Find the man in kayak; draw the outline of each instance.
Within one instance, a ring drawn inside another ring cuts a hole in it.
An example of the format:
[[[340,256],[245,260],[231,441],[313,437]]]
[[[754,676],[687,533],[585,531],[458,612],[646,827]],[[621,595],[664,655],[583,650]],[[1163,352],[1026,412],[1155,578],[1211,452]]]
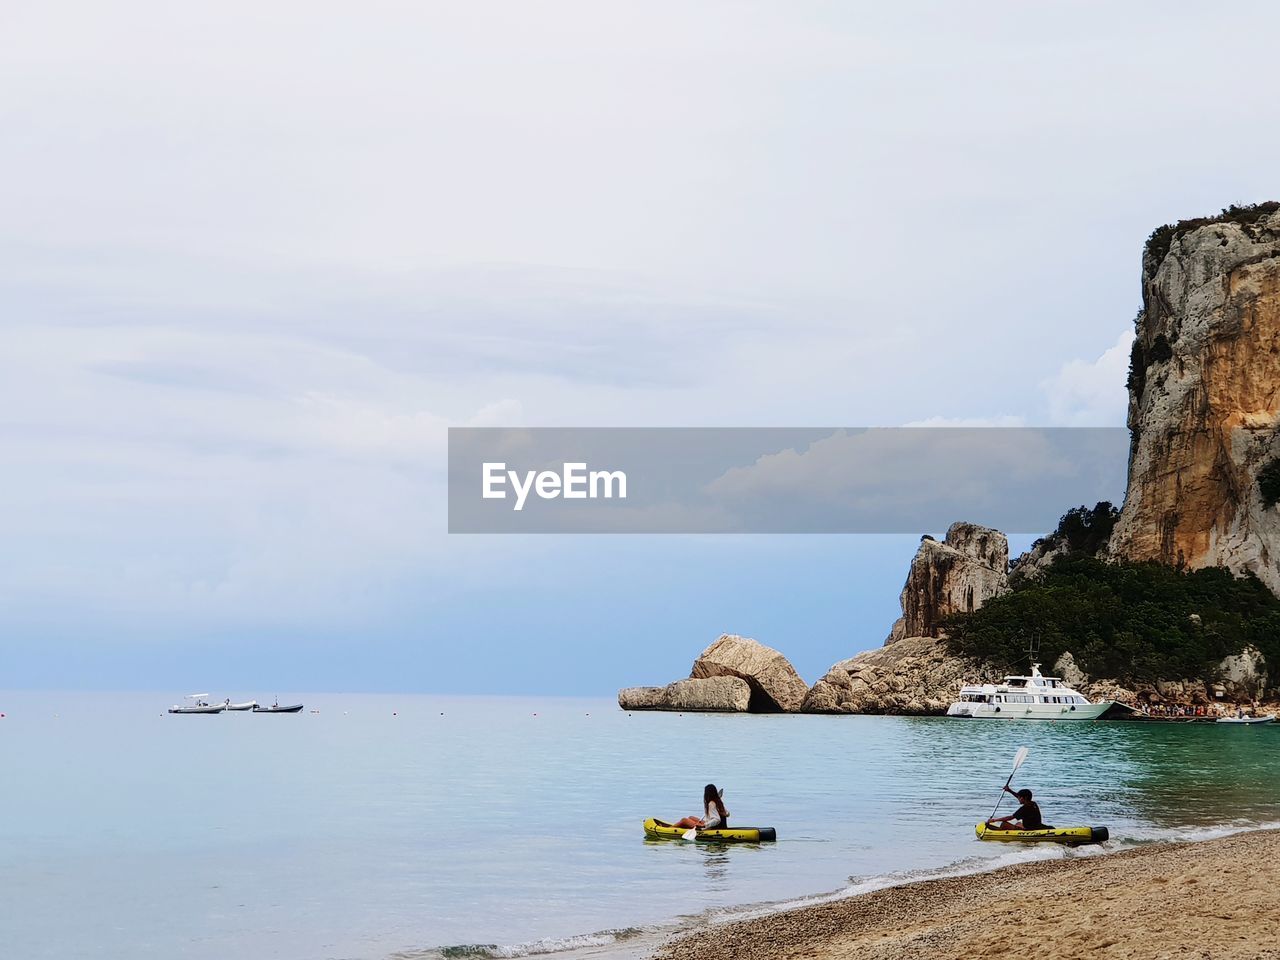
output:
[[[1037,830],[1046,829],[1038,805],[1034,802],[1032,791],[1028,789],[1022,789],[1014,791],[1007,784],[1003,790],[1013,795],[1020,801],[1021,806],[1010,816],[987,820],[987,826],[994,829]]]

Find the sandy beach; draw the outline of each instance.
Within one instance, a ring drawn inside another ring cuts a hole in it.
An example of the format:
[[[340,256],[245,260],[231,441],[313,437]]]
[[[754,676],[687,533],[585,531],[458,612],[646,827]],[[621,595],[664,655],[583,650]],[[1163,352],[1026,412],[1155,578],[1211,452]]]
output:
[[[965,960],[976,957],[1062,958],[1079,957],[1154,960],[1161,958],[1210,958],[1214,960],[1273,960],[1280,955],[1280,831],[1269,830],[1194,843],[1165,844],[1109,855],[1023,864],[973,876],[931,880],[769,916],[702,928],[666,944],[654,955],[661,960],[763,960],[783,957],[825,960]]]

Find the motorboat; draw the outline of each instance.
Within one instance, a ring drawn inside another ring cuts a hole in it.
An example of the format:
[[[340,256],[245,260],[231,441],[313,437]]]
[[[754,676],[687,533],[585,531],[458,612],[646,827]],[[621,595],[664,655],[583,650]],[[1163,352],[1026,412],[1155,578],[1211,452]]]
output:
[[[1217,718],[1215,722],[1219,724],[1252,725],[1259,725],[1271,723],[1275,721],[1275,717],[1268,715],[1257,716],[1237,715],[1238,716],[1224,717]]]
[[[1000,684],[967,685],[962,688],[958,699],[949,706],[947,716],[954,717],[996,719],[1092,720],[1102,717],[1114,704],[1110,700],[1093,703],[1058,677],[1046,677],[1040,673],[1040,664],[1032,663],[1030,675],[1006,675]]]
[[[299,713],[303,708],[303,704],[299,704],[284,706],[279,705],[277,701],[270,706],[265,707],[255,704],[252,709],[254,713]]]
[[[208,693],[186,695],[185,699],[193,702],[186,705],[175,705],[168,710],[169,714],[216,714],[224,712],[226,708],[226,704],[209,704],[208,699]]]
[[[226,711],[250,711],[258,707],[257,701],[251,701],[239,703],[232,703],[228,698],[223,705]]]

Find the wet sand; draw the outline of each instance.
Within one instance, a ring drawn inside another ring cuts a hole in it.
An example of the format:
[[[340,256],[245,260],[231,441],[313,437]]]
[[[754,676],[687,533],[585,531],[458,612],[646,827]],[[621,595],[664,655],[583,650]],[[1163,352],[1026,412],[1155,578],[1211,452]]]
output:
[[[654,956],[666,960],[769,960],[786,957],[810,960],[971,960],[984,957],[1051,958],[1116,958],[1120,960],[1280,960],[1280,830],[1267,830],[1196,843],[1162,844],[1110,855],[1027,863],[973,876],[930,880],[764,917],[702,927],[661,947]]]

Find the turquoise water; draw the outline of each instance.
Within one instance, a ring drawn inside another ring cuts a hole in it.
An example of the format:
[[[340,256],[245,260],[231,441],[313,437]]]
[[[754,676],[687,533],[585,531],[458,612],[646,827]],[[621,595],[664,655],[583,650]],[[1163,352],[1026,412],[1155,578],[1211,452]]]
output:
[[[1049,823],[1109,824],[1116,848],[1157,839],[1193,838],[1280,821],[1280,729],[1204,725],[990,723],[908,718],[627,714],[607,700],[301,694],[308,711],[296,716],[169,716],[170,695],[0,694],[0,769],[0,936],[6,955],[32,960],[75,956],[224,958],[228,952],[283,959],[437,957],[441,948],[494,944],[488,953],[512,955],[579,943],[601,943],[729,907],[793,900],[943,869],[976,869],[1000,860],[1070,855],[1058,849],[1010,848],[974,841],[972,825],[989,813],[1017,746],[1032,748],[1015,784],[1034,788]],[[722,785],[735,824],[775,825],[780,841],[772,845],[719,847],[643,840],[642,819],[695,814],[706,781]]]

